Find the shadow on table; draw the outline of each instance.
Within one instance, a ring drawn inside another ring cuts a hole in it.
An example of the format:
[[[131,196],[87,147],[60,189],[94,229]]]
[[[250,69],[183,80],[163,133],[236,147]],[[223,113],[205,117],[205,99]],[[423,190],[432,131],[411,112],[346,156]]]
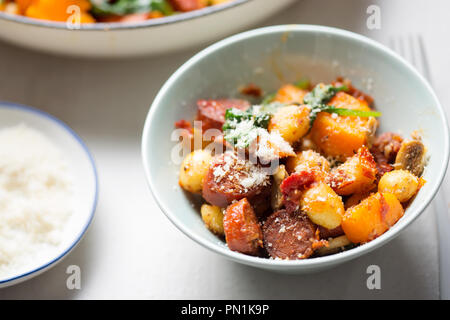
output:
[[[438,285],[436,277],[437,271],[436,259],[429,259],[435,257],[436,253],[432,252],[428,258],[421,253],[430,249],[420,242],[421,236],[421,222],[427,217],[421,217],[401,235],[383,247],[357,259],[346,263],[330,270],[308,275],[284,275],[261,270],[230,262],[227,271],[233,274],[234,279],[230,286],[236,285],[241,289],[229,297],[222,297],[226,299],[379,299],[438,299]],[[381,290],[368,290],[367,285],[368,276],[367,267],[371,265],[378,265],[381,270]],[[413,234],[417,234],[417,247],[411,246],[410,240],[414,238]],[[429,237],[435,234],[428,234]]]
[[[368,255],[353,262],[349,262],[331,270],[309,275],[286,275],[278,274],[232,263],[229,268],[242,288],[246,290],[235,294],[228,299],[342,299],[400,299],[404,298],[419,299],[431,298],[422,293],[422,288],[427,287],[426,283],[415,282],[410,284],[411,290],[404,290],[409,286],[408,282],[414,278],[414,271],[407,268],[415,258],[410,251],[404,250],[406,245],[400,239],[394,241],[383,250]],[[366,283],[369,276],[365,271],[369,265],[378,265],[381,269],[381,290],[368,290]],[[391,263],[381,256],[387,253],[397,252],[395,259],[398,263]],[[390,275],[399,275],[402,268],[404,272],[399,279]]]

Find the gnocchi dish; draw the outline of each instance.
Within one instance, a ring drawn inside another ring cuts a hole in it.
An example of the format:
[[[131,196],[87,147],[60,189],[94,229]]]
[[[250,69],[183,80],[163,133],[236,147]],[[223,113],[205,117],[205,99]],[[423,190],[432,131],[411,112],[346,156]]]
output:
[[[0,0],[0,10],[10,14],[14,14],[26,16],[31,18],[65,22],[72,18],[75,11],[74,7],[77,7],[80,15],[80,23],[111,22],[120,22],[125,23],[142,21],[200,9],[206,7],[231,1],[233,0]]]
[[[421,177],[426,161],[426,149],[417,132],[406,139],[398,134],[390,132],[377,134],[380,113],[373,109],[373,98],[354,87],[348,79],[339,78],[329,84],[320,83],[315,85],[306,80],[284,85],[275,93],[263,96],[261,89],[253,84],[241,89],[246,99],[231,99],[199,100],[196,121],[180,120],[174,124],[183,132],[180,139],[190,152],[182,162],[179,173],[179,184],[185,191],[202,196],[200,213],[207,229],[225,240],[230,250],[249,255],[272,259],[295,260],[333,254],[370,242],[390,229],[403,215],[406,209],[425,182]]]

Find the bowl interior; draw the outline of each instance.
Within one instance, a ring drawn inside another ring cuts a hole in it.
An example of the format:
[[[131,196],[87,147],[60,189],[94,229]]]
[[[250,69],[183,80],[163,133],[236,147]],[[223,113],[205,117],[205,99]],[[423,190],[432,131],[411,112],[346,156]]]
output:
[[[80,139],[67,125],[47,114],[38,110],[14,104],[0,102],[0,128],[15,126],[20,124],[24,124],[43,133],[61,152],[68,163],[73,181],[74,198],[73,199],[73,210],[64,230],[63,237],[56,253],[45,261],[37,261],[31,265],[5,279],[0,279],[0,286],[18,282],[24,278],[38,272],[52,264],[58,261],[76,245],[86,230],[93,216],[97,198],[97,179],[94,163],[89,153],[84,144]]]
[[[181,119],[194,119],[196,111],[196,100],[202,98],[237,97],[239,87],[250,82],[260,86],[267,92],[274,92],[281,84],[306,77],[315,82],[328,82],[339,76],[349,77],[355,86],[371,94],[375,99],[376,108],[382,112],[378,133],[386,131],[400,132],[406,138],[415,130],[419,130],[428,149],[429,161],[423,176],[427,182],[399,222],[384,235],[368,244],[343,253],[327,257],[291,262],[281,262],[294,268],[340,259],[345,260],[381,245],[418,216],[431,199],[439,185],[446,167],[448,155],[448,133],[445,117],[431,88],[415,70],[391,51],[368,39],[346,31],[316,26],[279,26],[255,30],[226,39],[204,50],[181,67],[166,83],[153,103],[147,121],[143,139],[143,157],[151,189],[158,203],[172,221],[188,235],[209,248],[223,253],[236,260],[253,265],[272,264],[284,265],[271,260],[248,257],[230,252],[220,240],[205,228],[192,197],[185,194],[177,185],[178,166],[171,157],[176,142],[170,140],[174,122]]]

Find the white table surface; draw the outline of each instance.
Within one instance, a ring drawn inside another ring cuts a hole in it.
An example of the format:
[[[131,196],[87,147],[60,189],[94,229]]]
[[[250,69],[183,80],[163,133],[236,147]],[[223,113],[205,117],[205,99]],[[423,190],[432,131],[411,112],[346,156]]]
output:
[[[113,61],[85,60],[51,56],[0,43],[0,100],[12,101],[38,107],[53,114],[66,122],[79,133],[93,153],[99,170],[100,192],[97,212],[91,227],[82,242],[69,256],[53,269],[27,282],[0,290],[0,299],[34,298],[83,299],[133,298],[138,299],[232,299],[375,298],[410,298],[431,299],[439,297],[439,280],[436,227],[433,207],[429,209],[397,238],[381,249],[329,271],[311,275],[293,276],[274,274],[233,263],[207,250],[190,240],[174,227],[158,208],[147,187],[140,157],[140,141],[144,120],[151,102],[161,85],[177,67],[201,48],[165,56]],[[304,0],[260,25],[292,23],[320,24],[338,27],[364,34],[386,44],[389,36],[419,33],[423,35],[428,52],[435,88],[444,106],[450,109],[450,93],[447,74],[450,69],[450,22],[448,18],[450,3],[446,0],[415,0],[376,1],[346,0],[339,1]],[[382,29],[370,31],[366,27],[366,9],[371,4],[378,4],[381,8]],[[366,268],[373,263],[381,267],[381,290],[368,290],[366,286]],[[77,264],[81,269],[81,290],[66,289],[66,267]]]

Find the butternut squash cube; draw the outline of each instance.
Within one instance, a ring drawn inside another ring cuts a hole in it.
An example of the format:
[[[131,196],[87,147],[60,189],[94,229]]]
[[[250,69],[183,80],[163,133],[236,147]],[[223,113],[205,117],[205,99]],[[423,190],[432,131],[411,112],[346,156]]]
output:
[[[385,193],[376,193],[363,200],[360,204],[359,204],[349,208],[345,213],[341,224],[345,234],[350,241],[354,243],[365,243],[371,241],[384,233],[402,217],[404,212],[403,208],[398,200],[393,194]]]
[[[377,121],[373,118],[368,118],[353,116],[339,116],[336,114],[332,114],[325,112],[320,112],[314,122],[311,132],[311,136],[313,141],[326,155],[338,158],[343,161],[348,157],[352,156],[362,145],[370,145],[370,141],[377,127]],[[355,110],[367,111],[371,110],[365,101],[357,99],[343,92],[338,92],[328,104],[338,108],[343,108]]]

